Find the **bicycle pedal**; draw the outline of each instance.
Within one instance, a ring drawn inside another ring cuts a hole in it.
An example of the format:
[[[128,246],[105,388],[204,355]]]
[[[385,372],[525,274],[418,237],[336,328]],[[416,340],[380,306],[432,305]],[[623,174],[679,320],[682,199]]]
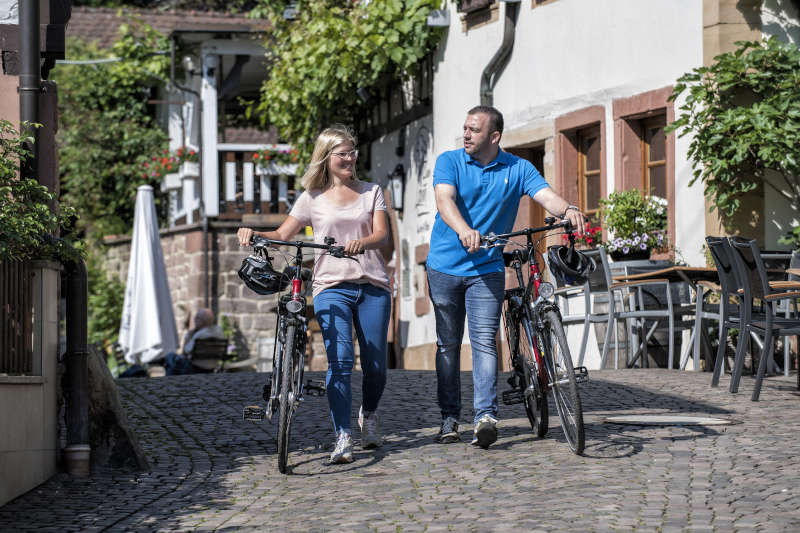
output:
[[[505,405],[511,405],[521,403],[524,401],[523,391],[519,389],[510,389],[502,392],[502,400]]]
[[[265,409],[259,406],[255,405],[245,406],[243,409],[243,419],[253,421],[260,422],[264,420],[266,414]]]
[[[313,380],[309,378],[307,381],[304,389],[307,394],[317,396],[322,396],[326,394],[326,389],[324,380]]]
[[[588,370],[585,366],[574,367],[574,371],[577,383],[583,383],[588,381]]]

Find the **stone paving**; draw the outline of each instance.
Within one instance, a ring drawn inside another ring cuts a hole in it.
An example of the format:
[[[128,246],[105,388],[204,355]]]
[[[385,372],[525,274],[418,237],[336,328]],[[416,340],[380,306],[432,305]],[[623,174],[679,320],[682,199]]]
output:
[[[258,401],[265,375],[253,373],[119,380],[121,397],[152,464],[151,473],[96,471],[90,479],[72,479],[64,473],[0,509],[0,531],[366,531],[389,532],[426,531],[721,531],[800,531],[800,395],[795,388],[796,376],[767,378],[758,404],[749,401],[753,378],[745,377],[739,395],[728,394],[724,377],[719,390],[709,388],[710,374],[660,370],[591,371],[589,382],[582,387],[587,437],[585,456],[571,454],[555,416],[545,440],[533,437],[521,405],[501,406],[500,440],[487,451],[470,447],[471,425],[463,424],[462,442],[443,446],[434,442],[439,417],[435,402],[435,376],[433,372],[391,370],[380,413],[387,443],[377,451],[356,450],[356,461],[348,465],[326,465],[332,438],[325,397],[306,397],[293,426],[290,476],[277,473],[275,425],[242,421],[241,406]],[[605,417],[628,414],[706,415],[731,419],[738,423],[726,426],[631,426],[604,423]],[[466,408],[461,419],[471,421],[471,375],[462,375]],[[354,421],[360,401],[360,375],[354,375]]]

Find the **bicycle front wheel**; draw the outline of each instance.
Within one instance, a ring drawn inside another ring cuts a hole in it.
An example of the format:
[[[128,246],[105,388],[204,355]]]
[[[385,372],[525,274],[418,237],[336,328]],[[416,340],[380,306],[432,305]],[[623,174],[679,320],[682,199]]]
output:
[[[294,398],[294,385],[295,335],[295,325],[290,325],[286,327],[285,348],[282,354],[280,392],[279,399],[278,442],[278,468],[281,473],[286,474],[287,466],[290,430]]]
[[[520,335],[518,341],[518,346],[520,357],[525,367],[524,372],[524,381],[521,385],[525,409],[533,431],[541,439],[547,434],[549,426],[549,409],[545,390],[540,381],[534,356],[534,338],[532,323],[528,317],[524,316],[519,323]]]
[[[582,454],[585,444],[584,426],[581,402],[571,356],[560,316],[555,310],[546,311],[543,318],[545,327],[544,336],[542,344],[543,356],[551,382],[554,400],[566,440],[573,452],[578,455]]]

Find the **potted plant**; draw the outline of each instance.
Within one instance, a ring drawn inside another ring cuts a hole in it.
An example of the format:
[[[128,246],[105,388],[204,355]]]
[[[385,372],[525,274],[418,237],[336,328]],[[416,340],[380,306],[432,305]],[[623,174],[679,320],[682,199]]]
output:
[[[190,178],[199,178],[199,158],[196,151],[187,147],[181,147],[176,152],[176,158],[180,166],[180,177],[183,179]]]
[[[288,149],[280,149],[276,144],[265,148],[253,154],[253,161],[256,166],[256,174],[267,174],[267,168],[272,164],[279,166],[283,166],[295,164],[299,161],[299,154],[298,150],[294,148]]]
[[[652,251],[667,248],[666,228],[667,222],[667,207],[665,199],[655,196],[643,196],[637,189],[613,192],[605,199],[600,200],[602,221],[609,234],[609,239],[603,245],[615,261],[649,259]]]
[[[593,226],[591,222],[587,221],[585,224],[583,235],[574,235],[575,248],[583,250],[594,249],[603,244],[602,239],[602,227],[598,225]],[[563,233],[562,238],[563,244],[567,245],[569,239],[567,235]]]

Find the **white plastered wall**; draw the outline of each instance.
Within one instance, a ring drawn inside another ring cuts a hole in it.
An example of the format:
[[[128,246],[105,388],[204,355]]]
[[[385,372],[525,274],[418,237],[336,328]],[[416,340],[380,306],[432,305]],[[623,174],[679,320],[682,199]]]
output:
[[[513,53],[494,90],[494,105],[503,113],[508,134],[526,130],[541,132],[544,137],[519,140],[520,144],[547,140],[552,134],[555,117],[590,106],[605,106],[607,190],[614,188],[614,128],[612,110],[612,101],[671,85],[683,74],[703,64],[703,0],[559,0],[532,9],[530,2],[520,2]],[[499,47],[503,32],[505,3],[501,3],[499,20],[465,32],[461,29],[461,17],[453,3],[448,2],[452,23],[435,55],[434,89],[430,169],[441,152],[460,147],[461,128],[468,109],[480,103],[480,85],[481,73]],[[689,139],[684,137],[675,141],[676,245],[682,258],[691,264],[705,264],[702,249],[704,235],[695,228],[704,227],[704,202],[701,185],[688,186],[693,172],[687,158]],[[435,332],[429,327],[432,317],[423,317],[411,323],[409,345],[435,342]],[[421,243],[429,240],[430,228],[425,234],[407,207],[400,236]],[[373,144],[373,168],[379,168],[383,157],[391,158],[396,138],[393,133]],[[553,152],[547,152],[544,160],[552,162]],[[404,317],[410,316],[403,307]]]

